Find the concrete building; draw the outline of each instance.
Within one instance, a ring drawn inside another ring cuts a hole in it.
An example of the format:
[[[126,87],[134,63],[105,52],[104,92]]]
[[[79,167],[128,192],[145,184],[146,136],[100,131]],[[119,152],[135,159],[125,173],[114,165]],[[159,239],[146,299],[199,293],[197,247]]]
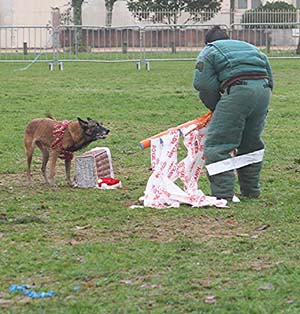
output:
[[[262,4],[265,4],[268,0],[235,0],[235,8],[239,10],[252,9]],[[295,7],[300,8],[300,0],[277,0],[280,1],[284,1],[295,6]],[[269,0],[270,3],[271,2],[275,2],[277,1],[273,1]],[[231,2],[229,1],[224,1],[227,2]]]
[[[0,26],[13,25],[48,25],[52,23],[52,14],[54,7],[61,13],[65,13],[70,6],[70,0],[0,0]],[[106,12],[104,0],[86,0],[82,7],[82,19],[84,25],[103,26],[105,25],[105,18]],[[126,0],[119,0],[115,3],[113,12],[112,25],[118,26],[121,25],[133,25],[137,24],[128,10],[126,4]],[[244,10],[255,8],[260,4],[264,4],[267,0],[235,0],[235,9],[237,14],[241,14]],[[212,21],[210,22],[227,23],[227,16],[225,19],[225,15],[228,15],[230,8],[230,0],[223,0],[221,13],[217,20]],[[289,3],[299,8],[300,8],[300,0],[285,0]]]
[[[70,0],[13,0],[0,0],[0,26],[11,25],[46,25],[52,23],[52,13],[53,9],[58,9],[60,13],[65,13],[70,6]],[[82,10],[82,14],[83,24],[88,25],[103,26],[105,23],[105,18],[106,12],[104,0],[88,0],[83,3]],[[129,25],[132,19],[131,15],[127,9],[125,1],[120,0],[115,3],[113,13],[113,24],[118,25],[124,24]]]

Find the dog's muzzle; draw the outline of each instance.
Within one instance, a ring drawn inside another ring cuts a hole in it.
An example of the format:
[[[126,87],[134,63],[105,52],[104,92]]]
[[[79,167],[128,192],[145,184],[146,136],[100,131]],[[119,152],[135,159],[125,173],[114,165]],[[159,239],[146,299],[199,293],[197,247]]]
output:
[[[96,135],[97,139],[102,139],[106,138],[110,131],[109,129],[105,129],[107,130],[103,131],[100,133]]]

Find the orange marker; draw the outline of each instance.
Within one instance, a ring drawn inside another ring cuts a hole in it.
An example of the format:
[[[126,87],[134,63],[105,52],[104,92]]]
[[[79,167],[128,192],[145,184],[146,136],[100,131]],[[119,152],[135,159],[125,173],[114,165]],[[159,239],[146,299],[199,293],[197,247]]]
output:
[[[162,136],[169,133],[171,131],[176,130],[180,130],[181,128],[189,126],[193,124],[197,124],[197,127],[195,128],[199,128],[199,129],[206,126],[210,120],[212,116],[212,112],[207,112],[206,114],[193,120],[187,122],[180,125],[176,127],[174,127],[160,133],[146,139],[140,142],[140,145],[142,149],[144,149],[150,147],[152,139],[161,137]]]

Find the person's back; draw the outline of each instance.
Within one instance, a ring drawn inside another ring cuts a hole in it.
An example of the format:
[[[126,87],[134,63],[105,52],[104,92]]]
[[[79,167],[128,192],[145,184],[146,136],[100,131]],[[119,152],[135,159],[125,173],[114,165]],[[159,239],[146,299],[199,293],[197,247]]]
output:
[[[238,74],[245,73],[263,73],[268,75],[267,68],[267,61],[265,55],[258,50],[255,46],[243,41],[233,40],[219,40],[208,44],[205,48],[202,54],[204,58],[207,58],[209,62],[214,63],[214,68],[217,74],[219,82],[223,82],[234,76]]]

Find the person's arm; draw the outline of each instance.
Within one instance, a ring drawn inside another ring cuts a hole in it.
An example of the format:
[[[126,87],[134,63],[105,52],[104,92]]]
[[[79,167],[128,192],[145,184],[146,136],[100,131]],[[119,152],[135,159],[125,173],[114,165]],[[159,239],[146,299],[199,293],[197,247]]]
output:
[[[273,90],[274,84],[273,78],[272,71],[270,64],[270,63],[267,56],[265,54],[264,56],[266,64],[266,68],[269,78],[269,85],[271,89],[272,90]]]
[[[221,96],[220,93],[220,84],[217,78],[213,65],[209,62],[207,58],[200,55],[197,61],[194,72],[194,76],[193,85],[195,89],[199,92],[199,98],[204,104],[207,108],[213,111]]]

